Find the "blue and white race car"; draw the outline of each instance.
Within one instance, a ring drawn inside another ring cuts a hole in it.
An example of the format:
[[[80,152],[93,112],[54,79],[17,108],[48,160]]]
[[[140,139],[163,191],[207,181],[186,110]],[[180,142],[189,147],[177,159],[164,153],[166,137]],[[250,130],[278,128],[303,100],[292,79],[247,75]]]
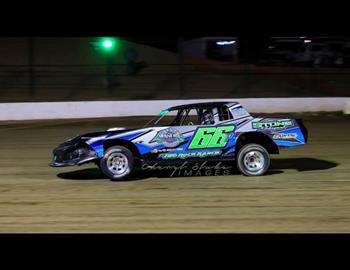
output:
[[[300,119],[253,118],[238,102],[211,102],[205,103],[188,104],[174,107],[161,111],[159,115],[148,123],[142,128],[134,129],[112,128],[105,131],[81,135],[67,141],[55,148],[53,152],[54,157],[49,166],[56,167],[79,165],[90,162],[95,162],[106,176],[113,180],[120,180],[128,177],[139,167],[145,164],[175,164],[179,162],[211,160],[230,161],[235,162],[239,171],[248,176],[257,176],[262,175],[268,170],[270,163],[270,154],[278,154],[280,148],[306,145],[308,136],[307,130]]]

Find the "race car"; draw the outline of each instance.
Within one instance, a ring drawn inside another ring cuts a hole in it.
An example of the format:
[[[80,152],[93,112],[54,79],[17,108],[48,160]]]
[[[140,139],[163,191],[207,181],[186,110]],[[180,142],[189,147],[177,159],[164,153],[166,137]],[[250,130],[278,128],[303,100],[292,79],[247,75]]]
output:
[[[135,129],[111,128],[106,131],[91,133],[77,136],[61,144],[53,150],[53,160],[49,165],[53,167],[80,165],[90,162],[95,162],[104,174],[112,180],[119,180],[124,179],[132,175],[136,168],[140,168],[144,164],[175,164],[186,161],[226,161],[235,163],[239,171],[247,176],[259,176],[264,174],[270,166],[270,154],[278,154],[280,148],[300,146],[307,144],[308,132],[301,119],[255,118],[249,114],[245,108],[238,102],[210,102],[176,106],[163,110],[143,127]]]

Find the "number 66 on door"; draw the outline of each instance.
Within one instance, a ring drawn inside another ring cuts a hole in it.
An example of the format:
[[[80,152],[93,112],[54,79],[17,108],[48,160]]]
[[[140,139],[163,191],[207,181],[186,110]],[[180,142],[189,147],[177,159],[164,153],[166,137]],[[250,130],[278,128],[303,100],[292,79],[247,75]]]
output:
[[[228,139],[229,133],[234,131],[235,127],[236,126],[221,126],[219,127],[205,127],[197,129],[197,130],[188,148],[189,149],[215,148],[220,148],[225,147],[228,141]]]

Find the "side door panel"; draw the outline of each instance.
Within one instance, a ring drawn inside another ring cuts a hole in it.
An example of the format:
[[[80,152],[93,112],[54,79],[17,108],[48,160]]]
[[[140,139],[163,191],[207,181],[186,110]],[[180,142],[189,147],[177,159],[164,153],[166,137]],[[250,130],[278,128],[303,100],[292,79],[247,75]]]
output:
[[[215,123],[207,125],[199,125],[200,121],[194,125],[193,125],[195,117],[191,117],[186,121],[180,122],[186,125],[182,125],[161,127],[156,128],[156,132],[152,132],[152,137],[148,136],[145,145],[151,149],[143,154],[143,158],[154,161],[169,160],[187,160],[195,158],[214,158],[227,157],[228,150],[233,148],[235,144],[235,136],[236,126],[231,121],[224,123],[215,118]],[[217,114],[217,110],[213,110],[214,115]]]
[[[154,149],[148,157],[153,160],[185,159],[198,158],[217,158],[223,156],[226,152],[226,148],[232,147],[232,140],[234,140],[235,126],[231,125],[218,126],[212,125],[214,126],[177,126],[165,128],[156,135],[150,142],[155,142],[157,144]]]
[[[187,144],[191,141],[193,135],[196,129],[196,126],[189,125],[191,126],[172,126],[157,128],[158,129],[154,132],[144,141],[143,146],[149,149],[142,154],[143,158],[149,160],[156,160],[169,159],[173,156],[168,154],[176,154],[176,156],[186,151]]]

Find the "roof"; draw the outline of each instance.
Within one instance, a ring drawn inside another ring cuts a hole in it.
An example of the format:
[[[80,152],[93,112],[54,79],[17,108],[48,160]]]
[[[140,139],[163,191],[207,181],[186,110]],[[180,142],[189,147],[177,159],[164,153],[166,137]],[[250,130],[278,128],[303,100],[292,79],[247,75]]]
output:
[[[167,110],[176,110],[180,109],[191,108],[195,107],[196,108],[211,107],[215,107],[225,105],[231,106],[239,104],[238,102],[226,101],[228,102],[209,102],[197,103],[187,104],[171,107]]]

